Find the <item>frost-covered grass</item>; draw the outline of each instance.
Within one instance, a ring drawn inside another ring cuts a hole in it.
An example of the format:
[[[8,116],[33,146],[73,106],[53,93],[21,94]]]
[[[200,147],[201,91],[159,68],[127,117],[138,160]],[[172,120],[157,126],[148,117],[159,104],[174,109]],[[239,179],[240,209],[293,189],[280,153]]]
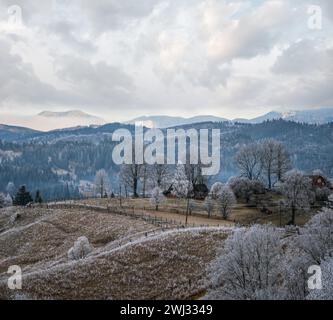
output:
[[[9,265],[18,264],[23,268],[23,290],[19,292],[21,297],[38,299],[186,299],[203,295],[206,289],[206,267],[215,257],[217,248],[221,247],[231,228],[201,228],[169,230],[165,232],[142,220],[123,216],[79,209],[26,209],[8,209],[0,215],[0,250],[0,298],[17,298],[17,294],[6,289],[7,269]],[[77,239],[84,236],[88,239],[93,251],[77,260],[68,260],[67,253]],[[13,223],[9,222],[10,217],[16,210],[20,210],[21,217]]]
[[[60,209],[52,210],[48,210],[40,208],[11,208],[6,210],[1,210],[0,239],[0,273],[4,272],[10,265],[17,264],[25,268],[31,269],[35,264],[47,261],[60,260],[67,257],[67,251],[72,247],[75,240],[82,236],[86,236],[96,249],[118,239],[126,237],[138,232],[145,232],[156,228],[145,221],[140,221],[117,215],[98,213],[86,210],[66,210]],[[10,217],[20,212],[20,218],[12,222]]]

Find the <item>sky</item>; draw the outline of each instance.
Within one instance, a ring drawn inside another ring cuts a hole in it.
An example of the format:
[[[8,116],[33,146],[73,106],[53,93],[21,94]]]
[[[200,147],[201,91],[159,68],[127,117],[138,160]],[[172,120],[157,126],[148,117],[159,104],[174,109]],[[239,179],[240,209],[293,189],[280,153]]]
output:
[[[123,121],[145,115],[193,116],[210,114],[231,119],[240,117],[251,118],[273,110],[280,111],[308,109],[333,106],[333,0],[252,0],[121,0],[32,0],[0,0],[0,118],[5,115],[28,116],[47,110],[55,111],[80,110],[102,117],[108,121]],[[321,27],[318,21],[318,12],[322,14]]]

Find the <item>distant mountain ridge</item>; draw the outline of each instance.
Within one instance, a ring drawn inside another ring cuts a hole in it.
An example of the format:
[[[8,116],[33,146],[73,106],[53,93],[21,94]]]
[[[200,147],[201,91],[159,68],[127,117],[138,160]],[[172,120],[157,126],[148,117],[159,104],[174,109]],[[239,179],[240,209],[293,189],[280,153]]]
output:
[[[39,113],[38,116],[45,117],[50,117],[54,118],[55,117],[60,118],[73,117],[78,118],[93,119],[97,119],[100,121],[106,121],[101,118],[96,116],[94,116],[79,110],[71,110],[69,111],[62,112],[44,111]]]
[[[280,112],[272,111],[261,116],[251,119],[237,118],[232,120],[220,117],[208,115],[204,116],[198,116],[189,118],[165,116],[145,116],[139,117],[127,122],[129,124],[134,124],[138,122],[143,122],[144,125],[148,127],[164,128],[192,124],[207,122],[224,122],[226,121],[236,123],[236,122],[254,124],[261,123],[266,121],[282,119],[288,121],[313,124],[323,124],[333,122],[333,107],[331,108],[324,108],[311,110],[293,111]]]
[[[227,119],[209,115],[205,116],[197,116],[189,118],[180,117],[164,116],[144,116],[136,118],[125,123],[130,124],[134,124],[140,122],[142,122],[144,126],[148,127],[165,128],[176,126],[206,122],[221,122],[230,121]]]
[[[166,128],[184,126],[201,123],[210,123],[208,122],[218,123],[222,122],[256,124],[268,121],[276,120],[280,119],[302,123],[315,124],[324,124],[333,122],[333,107],[331,108],[324,108],[312,110],[294,111],[279,112],[273,111],[252,119],[239,118],[231,120],[225,118],[209,115],[197,116],[189,118],[168,116],[144,116],[136,118],[130,121],[124,122],[123,125],[132,125],[139,122],[149,128]],[[11,131],[10,127],[18,128],[31,130],[36,132],[39,131],[48,132],[57,130],[74,131],[79,128],[104,126],[108,123],[103,119],[78,110],[69,110],[71,111],[60,112],[44,111],[34,116],[16,116],[7,117],[2,115],[0,117],[0,124],[4,122],[4,126],[0,130],[0,139],[5,135],[5,131],[9,133],[6,137],[11,136],[15,140],[16,135],[21,137],[25,134],[19,134]]]
[[[80,126],[101,125],[107,124],[105,120],[101,118],[84,112],[79,110],[70,110],[63,112],[43,111],[38,114],[34,115],[0,115],[0,123],[13,126],[22,127],[26,127],[31,128],[36,130],[49,131],[58,129],[62,129]]]

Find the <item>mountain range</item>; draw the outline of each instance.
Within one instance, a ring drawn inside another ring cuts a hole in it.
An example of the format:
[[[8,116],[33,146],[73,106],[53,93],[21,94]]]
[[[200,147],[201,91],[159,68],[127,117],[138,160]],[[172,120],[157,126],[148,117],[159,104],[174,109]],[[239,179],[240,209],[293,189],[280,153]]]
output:
[[[232,120],[220,117],[206,115],[208,116],[197,116],[189,118],[164,116],[145,116],[133,119],[127,123],[132,124],[139,122],[141,122],[148,127],[165,128],[183,125],[207,122],[226,122],[224,121],[233,122],[255,124],[271,120],[283,119],[287,121],[291,121],[303,123],[316,124],[323,124],[333,122],[333,108],[321,108],[321,109],[281,112],[273,111],[258,117],[251,119],[238,118]]]
[[[129,121],[124,122],[124,124],[131,124],[140,123],[149,128],[166,128],[194,124],[208,122],[221,123],[219,122],[241,123],[256,124],[268,121],[280,119],[302,123],[315,124],[323,124],[333,122],[333,107],[309,110],[280,112],[273,111],[252,119],[237,118],[232,120],[220,117],[209,115],[202,115],[189,118],[168,116],[142,116]],[[0,140],[5,130],[10,135],[14,133],[25,131],[24,128],[32,129],[38,131],[45,131],[47,132],[62,129],[70,130],[70,128],[97,126],[102,126],[108,123],[104,119],[78,110],[70,110],[72,111],[60,112],[44,111],[36,115],[30,116],[8,116],[0,115],[0,124],[4,124],[0,128]]]
[[[62,199],[68,197],[69,187],[72,193],[79,186],[81,181],[93,181],[97,171],[103,168],[108,172],[113,186],[118,185],[119,167],[112,160],[112,155],[114,148],[118,143],[111,140],[111,135],[118,129],[128,129],[134,135],[135,126],[117,123],[99,126],[81,127],[44,132],[40,132],[18,127],[0,126],[0,192],[4,192],[9,181],[13,181],[16,186],[25,185],[34,193],[37,189],[41,191],[45,200]],[[208,129],[219,129],[221,133],[221,171],[214,181],[227,181],[230,177],[238,175],[239,171],[235,162],[235,155],[242,146],[264,139],[272,138],[281,142],[289,152],[294,167],[309,174],[316,169],[320,169],[327,175],[333,178],[333,123],[318,125],[299,123],[280,119],[255,124],[220,122],[210,122],[184,125],[177,127],[185,129],[193,128],[199,130],[203,128]]]
[[[42,131],[48,131],[57,129],[61,129],[80,126],[103,125],[107,122],[105,120],[99,117],[77,110],[69,110],[71,111],[60,112],[44,111],[38,114],[34,115],[25,116],[19,115],[0,115],[0,124],[4,124],[11,125],[17,127],[26,127],[37,130]]]

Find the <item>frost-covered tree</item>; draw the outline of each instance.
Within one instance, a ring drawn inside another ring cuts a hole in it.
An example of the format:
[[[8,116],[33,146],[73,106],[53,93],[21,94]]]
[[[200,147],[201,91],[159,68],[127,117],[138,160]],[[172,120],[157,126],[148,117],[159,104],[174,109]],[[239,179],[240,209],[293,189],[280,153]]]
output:
[[[316,215],[302,228],[301,228],[299,237],[297,239],[297,244],[300,249],[308,256],[312,263],[319,264],[323,260],[328,257],[333,257],[333,209],[324,209],[322,212]]]
[[[295,225],[296,212],[301,209],[305,210],[309,208],[312,196],[311,191],[311,183],[310,179],[305,176],[302,172],[296,170],[292,170],[285,175],[284,181],[280,188],[285,198],[285,202],[287,207],[291,209],[291,219],[290,224]]]
[[[247,178],[251,180],[259,178],[261,174],[262,170],[261,156],[260,147],[258,143],[253,143],[246,146],[243,146],[238,152],[235,157],[236,163],[239,169],[242,176]]]
[[[13,182],[9,182],[7,185],[6,190],[7,193],[13,198],[15,196],[16,188]]]
[[[187,225],[189,210],[189,205],[190,199],[193,193],[193,186],[190,180],[188,180],[185,170],[185,166],[181,164],[178,164],[176,168],[175,175],[172,184],[172,193],[178,198],[187,200],[186,216],[186,220],[185,224]]]
[[[229,216],[233,207],[236,203],[236,199],[234,194],[230,187],[222,184],[223,183],[217,182],[212,187],[210,192],[210,196],[216,203],[219,210],[221,214],[224,219],[228,219]]]
[[[210,197],[212,196],[207,196],[204,202],[204,207],[206,211],[208,214],[208,218],[210,218],[214,209],[214,200]]]
[[[10,207],[13,206],[13,200],[11,196],[9,195],[11,194],[7,194],[7,196],[5,198],[5,205],[6,207]]]
[[[308,300],[333,300],[333,258],[328,258],[324,260],[323,260],[320,265],[322,274],[322,284],[323,288],[321,289],[317,289],[311,290],[308,296],[307,297]]]
[[[88,240],[87,237],[83,236],[79,238],[74,242],[74,246],[68,251],[68,259],[71,260],[77,260],[84,259],[88,254],[92,252],[93,249]]]
[[[163,203],[165,200],[165,196],[164,196],[162,191],[159,187],[155,187],[152,191],[150,201],[154,206],[155,204],[156,211],[160,210],[159,209],[159,205]]]
[[[108,190],[109,190],[110,183],[109,178],[107,173],[104,169],[100,169],[102,170],[97,171],[95,177],[95,187],[98,193],[100,194],[101,198],[103,198]]]
[[[280,294],[279,291],[280,273],[281,271],[280,264],[282,253],[282,245],[279,232],[275,228],[268,226],[256,225],[248,229],[238,229],[226,240],[224,248],[212,264],[210,269],[213,291],[209,296],[218,299],[239,299],[243,300],[260,299],[278,299]]]
[[[292,237],[288,238],[286,243],[287,249],[285,253],[285,257],[282,272],[285,290],[287,299],[296,300],[304,300],[309,293],[308,281],[309,277],[308,268],[313,265],[321,265],[325,259],[333,257],[333,210],[325,209],[324,211],[314,216],[304,227],[300,229],[300,234]]]
[[[217,182],[213,184],[210,190],[209,195],[213,200],[216,200],[217,199],[219,194],[221,191],[225,186],[224,184],[220,182]]]

